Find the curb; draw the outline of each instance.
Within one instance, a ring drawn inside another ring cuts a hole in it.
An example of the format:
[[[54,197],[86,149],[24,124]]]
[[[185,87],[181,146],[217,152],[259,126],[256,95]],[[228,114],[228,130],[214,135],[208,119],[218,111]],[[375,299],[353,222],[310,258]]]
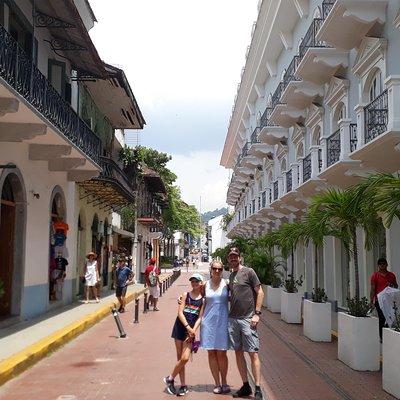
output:
[[[0,386],[2,385],[45,357],[51,352],[61,347],[85,331],[110,314],[110,308],[115,305],[115,302],[109,302],[108,304],[96,311],[83,317],[80,319],[66,326],[46,337],[36,342],[17,353],[0,362]],[[126,302],[129,303],[134,300],[143,295],[147,289],[143,289],[137,292],[131,293],[126,296]]]

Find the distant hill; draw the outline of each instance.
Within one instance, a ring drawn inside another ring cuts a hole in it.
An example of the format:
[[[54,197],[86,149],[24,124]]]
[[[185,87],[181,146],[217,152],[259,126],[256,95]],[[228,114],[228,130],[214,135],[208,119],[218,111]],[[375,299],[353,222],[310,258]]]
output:
[[[201,215],[203,223],[208,223],[208,221],[218,216],[226,214],[228,212],[228,208],[226,207],[225,207],[211,211],[206,212]]]

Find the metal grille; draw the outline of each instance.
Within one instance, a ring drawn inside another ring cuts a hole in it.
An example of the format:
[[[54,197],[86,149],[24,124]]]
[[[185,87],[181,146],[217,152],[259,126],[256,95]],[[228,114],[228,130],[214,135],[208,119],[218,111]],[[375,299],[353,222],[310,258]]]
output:
[[[255,199],[253,199],[252,202],[252,213],[253,215],[256,211],[255,206]]]
[[[311,177],[312,166],[311,159],[311,154],[308,154],[303,160],[303,182],[304,182],[308,181]]]
[[[322,149],[318,149],[318,171],[321,172],[322,170]]]
[[[341,147],[340,142],[340,129],[339,129],[327,138],[327,167],[331,166],[339,160],[340,156]]]
[[[336,0],[324,0],[322,3],[322,15],[323,19],[326,19],[328,16],[333,7],[336,2]]]
[[[243,158],[247,156],[248,154],[249,149],[250,145],[250,142],[246,142],[243,147],[242,150],[241,157]]]
[[[262,208],[265,208],[266,206],[266,193],[265,190],[262,194],[261,199]]]
[[[260,124],[260,128],[267,126],[271,112],[271,108],[269,107],[267,107],[264,112],[262,116],[261,115]]]
[[[100,138],[79,117],[69,104],[63,99],[47,79],[31,61],[25,52],[8,32],[0,24],[0,76],[56,127],[57,127],[64,136],[84,153],[89,158],[94,162],[99,163],[99,158],[102,152],[102,146]]]
[[[350,128],[349,126],[350,132],[350,152],[354,152],[357,148],[357,124],[350,124]]]
[[[273,184],[273,195],[274,201],[278,199],[278,193],[279,195],[278,188],[278,181],[275,181]]]
[[[272,111],[276,106],[276,105],[280,103],[280,99],[283,91],[284,90],[284,86],[283,82],[280,82],[277,87],[277,88],[272,96]]]
[[[299,54],[300,60],[302,59],[309,48],[323,48],[330,47],[323,41],[317,40],[316,36],[318,32],[324,21],[322,18],[315,18],[311,24],[302,41],[299,47]]]
[[[272,193],[271,189],[268,189],[268,203],[271,204],[272,202]]]
[[[298,65],[300,61],[300,57],[296,55],[292,60],[285,72],[283,79],[283,90],[285,90],[288,85],[291,81],[297,81],[302,80],[296,76],[295,73]]]
[[[386,131],[387,130],[388,116],[388,94],[386,90],[381,94],[374,100],[364,108],[365,120],[365,143],[369,142]]]
[[[292,170],[290,170],[286,172],[286,191],[287,193],[291,191],[292,189]]]
[[[251,136],[251,144],[260,143],[260,141],[258,137],[258,134],[260,129],[258,126],[253,132]]]

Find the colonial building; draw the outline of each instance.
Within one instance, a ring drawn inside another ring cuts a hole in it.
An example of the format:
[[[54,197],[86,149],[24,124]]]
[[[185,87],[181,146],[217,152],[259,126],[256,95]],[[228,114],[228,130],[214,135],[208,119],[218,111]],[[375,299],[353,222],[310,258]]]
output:
[[[296,220],[304,215],[312,195],[331,186],[345,188],[360,181],[362,177],[371,172],[397,172],[400,168],[400,64],[398,55],[400,51],[400,6],[398,1],[386,0],[367,1],[329,0],[294,0],[280,1],[264,0],[259,2],[259,16],[253,27],[251,40],[234,104],[221,160],[222,165],[233,170],[226,201],[235,208],[235,215],[228,227],[228,237],[243,236],[258,236],[276,228],[283,222]],[[316,253],[312,242],[307,246],[298,246],[294,258],[296,275],[305,277],[303,291],[310,292],[317,285],[324,287],[330,300],[345,308],[348,288],[354,293],[353,267],[340,241],[328,236],[322,248]],[[372,251],[363,250],[360,260],[361,295],[369,296],[369,279],[379,256],[386,256],[392,270],[400,276],[400,248],[397,244],[400,236],[400,223],[397,219],[388,230],[383,229]],[[313,271],[313,257],[319,257],[319,271]],[[363,243],[364,232],[358,230],[359,242]]]
[[[74,300],[79,291],[79,277],[83,272],[85,254],[92,249],[99,254],[99,265],[103,283],[107,286],[113,232],[112,225],[112,213],[134,199],[134,184],[117,163],[119,150],[124,144],[123,128],[142,129],[145,122],[123,71],[104,63],[100,58],[88,32],[97,21],[87,1],[53,1],[3,0],[0,4],[0,213],[0,278],[6,290],[0,305],[0,319],[17,320],[36,316]],[[65,269],[64,274],[57,271],[60,258]]]

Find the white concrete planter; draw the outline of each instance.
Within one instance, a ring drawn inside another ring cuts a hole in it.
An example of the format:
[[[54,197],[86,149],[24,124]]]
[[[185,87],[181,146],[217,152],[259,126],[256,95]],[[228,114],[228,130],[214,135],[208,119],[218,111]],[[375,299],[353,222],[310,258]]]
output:
[[[374,317],[367,317],[365,318],[352,316],[346,313],[340,312],[338,315],[338,359],[355,370],[360,371],[378,371],[380,368],[380,353],[379,324],[378,319]]]
[[[281,292],[281,319],[288,323],[301,323],[302,321],[301,311],[302,299],[302,293],[289,293],[283,290]]]
[[[282,288],[275,288],[269,285],[267,287],[266,297],[267,305],[268,310],[269,310],[274,313],[280,313],[281,311],[281,294]]]
[[[324,303],[317,303],[310,300],[305,299],[303,305],[303,331],[304,335],[313,341],[320,342],[331,342],[331,303],[326,302]]]
[[[263,307],[267,307],[267,298],[268,300],[267,293],[267,288],[268,286],[264,284],[262,284],[262,288],[264,293],[263,306]]]
[[[383,374],[382,379],[383,389],[387,392],[399,399],[400,397],[400,381],[399,377],[400,365],[400,333],[390,329],[384,327],[383,334],[383,363],[382,370]]]

